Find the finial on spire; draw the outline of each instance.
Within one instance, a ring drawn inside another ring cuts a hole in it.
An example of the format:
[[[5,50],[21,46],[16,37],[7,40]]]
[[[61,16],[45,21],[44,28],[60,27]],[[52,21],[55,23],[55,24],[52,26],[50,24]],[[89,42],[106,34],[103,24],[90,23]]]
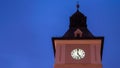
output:
[[[77,1],[77,5],[76,6],[78,11],[79,9],[79,1]]]

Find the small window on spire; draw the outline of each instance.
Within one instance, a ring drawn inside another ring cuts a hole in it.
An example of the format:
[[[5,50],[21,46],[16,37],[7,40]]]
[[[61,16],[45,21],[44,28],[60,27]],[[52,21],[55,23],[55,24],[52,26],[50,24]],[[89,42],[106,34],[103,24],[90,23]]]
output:
[[[74,37],[80,38],[81,36],[82,38],[82,31],[80,29],[76,29],[76,31],[74,33]]]

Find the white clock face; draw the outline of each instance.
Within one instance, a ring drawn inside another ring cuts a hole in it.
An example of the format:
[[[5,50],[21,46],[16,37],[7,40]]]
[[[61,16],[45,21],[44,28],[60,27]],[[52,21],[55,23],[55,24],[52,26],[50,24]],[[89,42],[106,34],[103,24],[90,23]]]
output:
[[[71,51],[71,54],[72,58],[76,60],[80,60],[84,58],[85,56],[85,51],[81,49],[75,49]]]

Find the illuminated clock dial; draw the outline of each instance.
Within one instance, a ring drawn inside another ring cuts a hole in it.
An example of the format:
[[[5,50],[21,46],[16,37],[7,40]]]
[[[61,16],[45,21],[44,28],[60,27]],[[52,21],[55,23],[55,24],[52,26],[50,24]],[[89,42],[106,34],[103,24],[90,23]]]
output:
[[[71,51],[71,54],[72,58],[76,60],[80,60],[84,58],[85,56],[85,51],[81,49],[75,49]]]

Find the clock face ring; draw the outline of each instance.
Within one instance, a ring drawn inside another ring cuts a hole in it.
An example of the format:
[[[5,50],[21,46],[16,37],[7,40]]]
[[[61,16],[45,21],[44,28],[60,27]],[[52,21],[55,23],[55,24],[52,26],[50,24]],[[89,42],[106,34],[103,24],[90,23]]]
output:
[[[73,49],[71,52],[71,57],[76,60],[80,60],[84,58],[85,56],[85,51],[83,49],[75,48],[77,49]]]

